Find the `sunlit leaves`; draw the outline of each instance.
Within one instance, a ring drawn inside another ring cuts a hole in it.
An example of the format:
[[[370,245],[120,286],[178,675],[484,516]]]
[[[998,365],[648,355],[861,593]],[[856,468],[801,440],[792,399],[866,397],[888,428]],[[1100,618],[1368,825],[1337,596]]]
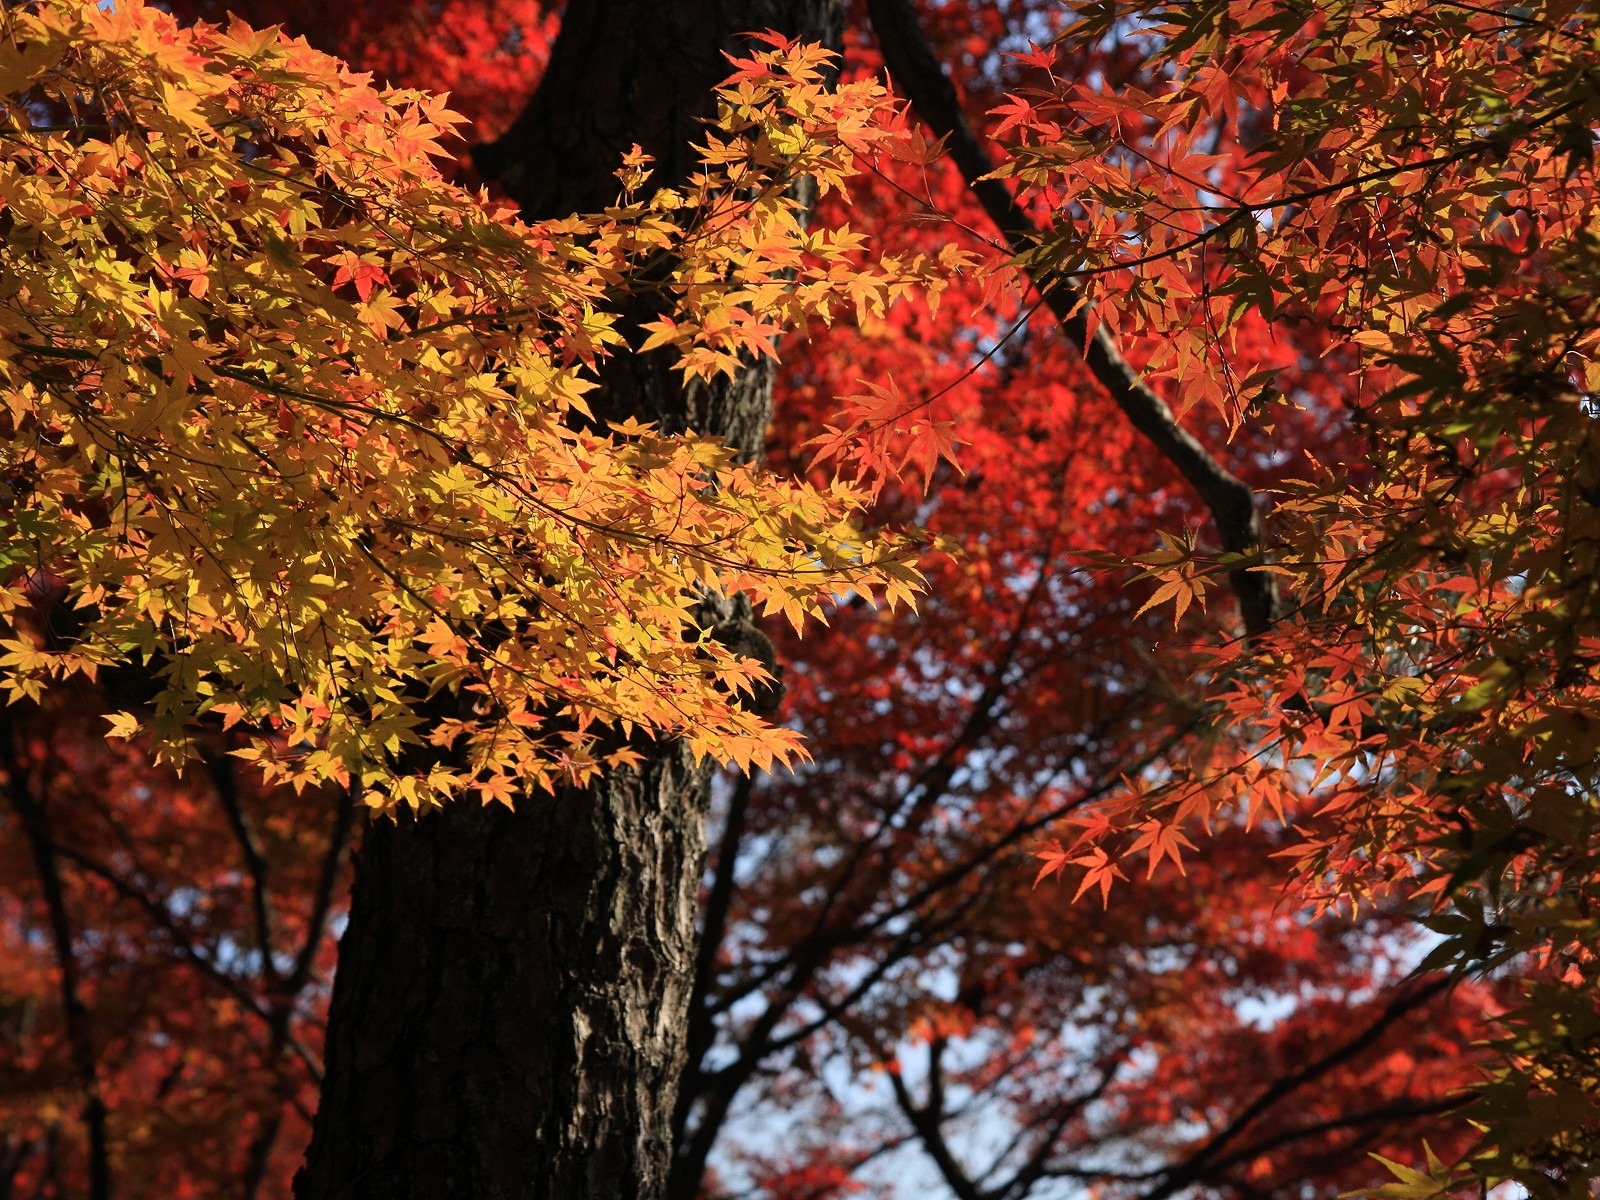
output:
[[[628,223],[633,253],[671,244],[676,263],[662,286],[679,300],[673,314],[648,323],[644,349],[676,347],[682,372],[705,377],[736,373],[745,357],[775,355],[775,336],[812,318],[828,323],[841,311],[860,320],[883,317],[889,304],[914,290],[936,296],[959,255],[865,256],[865,238],[845,225],[807,227],[807,199],[772,183],[807,178],[819,194],[844,193],[851,177],[878,155],[893,156],[911,138],[904,118],[879,83],[866,79],[832,87],[824,69],[832,57],[817,47],[798,46],[767,34],[768,47],[732,63],[738,72],[720,92],[719,129],[709,132],[702,154],[709,172],[694,175],[683,189],[657,192],[643,209],[615,209],[613,217]],[[624,168],[623,181],[649,165],[638,160]],[[688,214],[693,219],[687,238],[675,232]],[[760,188],[754,199],[741,189]]]
[[[920,266],[859,267],[859,237],[799,221],[795,185],[843,188],[855,160],[898,136],[898,119],[881,90],[865,84],[834,98],[822,89],[820,51],[781,43],[739,64],[701,174],[685,190],[622,203],[603,216],[531,227],[442,181],[432,161],[458,118],[422,92],[378,91],[305,45],[244,28],[181,30],[155,9],[60,2],[6,13],[0,67],[10,81],[0,176],[6,283],[0,301],[6,476],[4,609],[12,623],[3,681],[11,699],[113,663],[143,664],[160,681],[139,723],[177,755],[193,722],[209,715],[252,732],[248,756],[273,780],[348,785],[375,806],[431,804],[472,789],[487,802],[590,776],[617,756],[614,731],[682,736],[697,754],[763,767],[799,754],[798,740],[737,703],[765,673],[697,629],[696,604],[711,591],[739,589],[800,625],[841,589],[907,601],[920,581],[904,542],[858,530],[864,492],[772,479],[709,438],[666,438],[638,423],[596,431],[585,398],[594,362],[617,344],[612,298],[649,277],[672,301],[658,335],[690,377],[732,372],[789,324],[846,304],[873,313],[930,274]]]

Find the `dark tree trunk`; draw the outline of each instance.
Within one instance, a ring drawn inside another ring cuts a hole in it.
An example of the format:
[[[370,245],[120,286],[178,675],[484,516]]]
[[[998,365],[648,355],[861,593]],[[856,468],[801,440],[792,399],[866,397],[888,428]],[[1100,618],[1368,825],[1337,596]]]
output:
[[[515,812],[465,801],[427,818],[374,822],[357,857],[351,914],[340,947],[326,1049],[327,1071],[310,1151],[296,1182],[297,1200],[651,1200],[663,1192],[670,1158],[670,1128],[696,956],[695,908],[703,855],[707,777],[677,745],[657,745],[640,769],[613,772],[586,789],[524,799]],[[541,91],[505,139],[479,153],[484,172],[501,178],[532,219],[600,208],[614,198],[619,155],[636,142],[657,159],[663,182],[686,174],[714,84],[729,72],[721,51],[738,48],[738,34],[770,28],[812,40],[837,42],[842,0],[571,0]],[[770,371],[753,369],[726,386],[684,390],[665,354],[617,356],[590,402],[603,420],[634,414],[669,429],[713,432],[756,454],[770,413]]]

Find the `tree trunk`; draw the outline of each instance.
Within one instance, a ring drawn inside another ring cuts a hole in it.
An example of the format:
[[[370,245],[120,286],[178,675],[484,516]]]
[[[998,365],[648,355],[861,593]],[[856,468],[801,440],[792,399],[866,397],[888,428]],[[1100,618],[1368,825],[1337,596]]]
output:
[[[639,769],[612,771],[589,788],[523,799],[515,812],[466,800],[429,817],[374,821],[356,859],[352,908],[340,948],[327,1037],[326,1076],[307,1161],[296,1179],[297,1200],[651,1200],[663,1193],[670,1156],[669,1134],[696,956],[696,900],[701,872],[708,777],[677,744],[659,744]],[[715,84],[730,71],[721,51],[736,49],[740,33],[768,29],[835,44],[843,21],[841,0],[571,0],[541,91],[504,140],[480,151],[480,166],[503,181],[531,219],[597,209],[614,199],[620,154],[636,142],[656,158],[660,183],[686,176]],[[771,370],[751,369],[729,384],[685,390],[665,352],[613,358],[590,401],[601,420],[636,415],[670,430],[694,429],[723,435],[747,453],[758,453],[770,408]]]

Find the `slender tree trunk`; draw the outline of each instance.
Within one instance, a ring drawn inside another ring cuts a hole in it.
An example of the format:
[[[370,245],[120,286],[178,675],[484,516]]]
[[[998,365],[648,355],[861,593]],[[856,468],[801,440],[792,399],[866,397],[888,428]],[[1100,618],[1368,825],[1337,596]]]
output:
[[[678,745],[660,744],[639,769],[614,771],[589,788],[524,799],[515,812],[465,801],[427,818],[374,822],[357,857],[351,914],[341,943],[327,1041],[325,1080],[311,1148],[296,1182],[297,1200],[652,1200],[663,1192],[670,1158],[670,1128],[696,959],[696,901],[703,855],[707,778]],[[636,142],[656,158],[662,183],[687,174],[714,84],[730,70],[721,52],[738,48],[738,34],[767,29],[833,44],[840,33],[841,0],[571,0],[541,91],[504,140],[479,152],[484,172],[501,178],[531,219],[597,209],[613,199],[620,154]],[[717,388],[682,389],[666,354],[620,355],[607,366],[591,403],[601,420],[637,415],[670,430],[695,429],[724,435],[747,452],[757,454],[770,410],[771,371],[756,368]]]

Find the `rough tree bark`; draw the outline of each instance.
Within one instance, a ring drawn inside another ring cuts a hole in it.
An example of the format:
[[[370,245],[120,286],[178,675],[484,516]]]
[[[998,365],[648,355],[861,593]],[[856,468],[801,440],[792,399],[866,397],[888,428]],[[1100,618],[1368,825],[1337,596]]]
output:
[[[696,899],[703,855],[707,778],[676,745],[661,744],[638,770],[617,770],[589,788],[527,799],[514,812],[465,801],[427,818],[374,822],[357,857],[351,913],[340,947],[327,1041],[326,1074],[311,1147],[296,1183],[297,1200],[573,1200],[659,1197],[670,1158],[669,1132],[696,956]],[[729,73],[722,51],[737,48],[739,33],[767,29],[835,44],[842,24],[842,0],[593,0],[570,4],[543,85],[525,114],[502,141],[479,152],[483,170],[501,179],[531,219],[596,209],[613,199],[620,153],[636,142],[659,161],[661,182],[685,175],[714,84]],[[727,386],[685,391],[660,353],[617,356],[590,402],[602,420],[636,414],[665,428],[715,432],[756,454],[770,413],[771,371],[753,368]]]

